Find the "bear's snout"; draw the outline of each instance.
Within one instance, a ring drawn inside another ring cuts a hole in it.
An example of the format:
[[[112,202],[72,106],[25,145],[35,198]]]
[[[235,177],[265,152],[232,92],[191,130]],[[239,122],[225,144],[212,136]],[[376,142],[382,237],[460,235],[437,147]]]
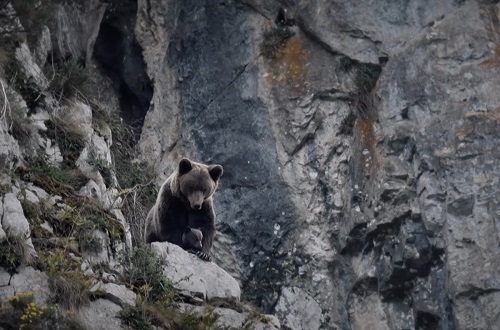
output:
[[[191,208],[196,210],[200,210],[202,207],[202,206],[204,199],[204,195],[202,191],[197,191],[193,193],[188,197],[188,198]]]

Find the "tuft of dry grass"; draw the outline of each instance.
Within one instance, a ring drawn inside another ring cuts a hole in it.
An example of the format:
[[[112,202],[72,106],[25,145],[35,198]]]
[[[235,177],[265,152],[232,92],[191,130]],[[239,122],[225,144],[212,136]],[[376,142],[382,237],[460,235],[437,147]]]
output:
[[[10,236],[0,244],[0,266],[7,270],[10,273],[15,273],[16,269],[21,265],[33,265],[35,262],[35,258],[32,254],[32,250],[28,244],[26,238],[19,236]]]
[[[90,280],[78,271],[70,271],[54,274],[49,277],[49,284],[58,304],[66,309],[75,309],[90,302],[90,295],[89,291],[91,284]]]

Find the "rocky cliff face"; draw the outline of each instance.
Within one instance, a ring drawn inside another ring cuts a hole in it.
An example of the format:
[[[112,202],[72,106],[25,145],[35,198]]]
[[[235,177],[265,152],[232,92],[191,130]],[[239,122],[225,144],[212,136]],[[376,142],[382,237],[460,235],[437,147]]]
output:
[[[154,175],[136,158],[135,146],[152,96],[151,80],[146,71],[141,48],[133,34],[138,4],[134,1],[101,2],[97,1],[81,2],[12,1],[0,1],[0,308],[0,329],[194,329],[243,328],[277,330],[281,324],[275,316],[262,314],[248,304],[240,303],[240,286],[237,280],[215,264],[206,262],[170,243],[155,243],[153,247],[141,245],[142,222],[157,193],[150,178]],[[39,24],[40,29],[29,28]]]
[[[3,253],[0,290],[2,300],[26,289],[37,293],[36,302],[42,304],[67,277],[93,281],[91,299],[79,310],[80,321],[98,320],[94,327],[121,328],[117,313],[135,304],[135,294],[149,298],[148,283],[126,288],[120,280],[124,270],[116,254],[139,242],[141,213],[151,202],[138,187],[151,186],[135,179],[144,175],[130,145],[138,138],[139,157],[154,169],[154,181],[160,185],[182,156],[224,165],[224,174],[215,198],[219,232],[214,243],[214,261],[242,283],[241,297],[280,319],[256,327],[303,329],[495,329],[500,321],[499,203],[500,119],[499,94],[500,42],[499,3],[485,0],[405,1],[268,1],[256,0],[202,1],[196,0],[92,1],[83,4],[69,1],[58,3],[53,21],[34,45],[16,43],[13,54],[25,78],[19,86],[0,58],[3,109],[0,115],[1,216],[0,239],[2,251],[21,246],[23,259],[19,264]],[[59,64],[69,60],[92,69],[92,91],[84,98],[64,97],[60,87],[49,92]],[[245,324],[254,313],[216,307],[223,325]],[[116,113],[134,128],[124,133]],[[200,303],[198,296],[207,296],[203,287],[190,301]],[[57,168],[72,174],[68,183]],[[126,185],[118,171],[130,174]],[[132,325],[134,313],[124,318]],[[33,162],[41,153],[45,162]],[[48,270],[36,265],[39,258]]]
[[[221,244],[216,246],[220,265],[241,277],[244,297],[256,301],[266,311],[281,315],[282,324],[294,329],[341,328],[392,328],[443,329],[494,328],[499,316],[498,207],[499,118],[498,77],[499,8],[496,1],[415,1],[349,2],[249,1],[172,1],[139,1],[135,35],[143,50],[148,75],[154,83],[151,105],[145,119],[140,144],[143,156],[156,168],[160,182],[182,155],[224,165],[225,172],[216,199]],[[277,33],[275,19],[283,7],[288,33],[294,35],[279,45],[271,56],[265,46],[266,32]],[[300,308],[302,299],[316,301]]]

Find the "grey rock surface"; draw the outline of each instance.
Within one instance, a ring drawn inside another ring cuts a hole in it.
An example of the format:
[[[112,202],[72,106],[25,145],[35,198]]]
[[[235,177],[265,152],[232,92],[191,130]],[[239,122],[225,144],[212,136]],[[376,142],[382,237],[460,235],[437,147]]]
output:
[[[106,299],[98,299],[91,302],[87,305],[80,307],[76,314],[81,323],[85,325],[86,329],[91,330],[102,330],[100,329],[118,330],[123,329],[120,318],[118,317],[118,313],[123,309],[116,304]]]
[[[10,275],[7,272],[0,268],[0,300],[5,302],[7,298],[19,293],[32,292],[36,303],[39,304],[46,304],[51,294],[49,286],[48,276],[43,272],[37,270],[32,267],[21,267],[16,274]]]
[[[122,307],[129,306],[135,306],[136,302],[136,294],[132,291],[127,288],[123,285],[119,285],[114,283],[105,283],[99,282],[91,288],[91,291],[94,292],[98,290],[105,292],[104,298],[111,301],[116,304]]]
[[[20,147],[17,140],[15,140],[9,132],[11,128],[11,124],[7,118],[7,110],[10,106],[10,99],[5,100],[5,96],[9,88],[6,80],[0,77],[0,104],[6,107],[5,112],[3,109],[0,122],[0,169],[6,172],[12,169],[16,165],[18,161],[21,156],[21,152]],[[24,108],[26,107],[26,103],[24,101]],[[7,100],[9,103],[6,103]],[[21,105],[18,106],[22,107]]]
[[[2,228],[8,237],[17,237],[22,239],[26,248],[25,253],[33,257],[37,255],[30,237],[30,227],[28,221],[24,215],[22,206],[14,193],[8,193],[3,196],[3,200],[1,214],[1,220]]]
[[[154,168],[160,185],[181,157],[222,164],[225,172],[215,197],[218,233],[213,249],[215,263],[232,275],[216,294],[212,292],[211,283],[224,278],[193,280],[198,266],[213,267],[189,255],[179,264],[191,273],[182,275],[173,266],[164,270],[176,278],[178,288],[206,298],[217,296],[240,297],[239,282],[243,299],[251,301],[265,313],[276,313],[283,325],[294,328],[355,329],[496,329],[500,316],[500,260],[498,227],[500,207],[499,79],[500,30],[498,1],[340,1],[252,0],[230,1],[169,0],[105,1],[94,0],[84,3],[69,1],[57,3],[54,24],[50,26],[53,52],[48,51],[47,28],[36,46],[23,44],[16,50],[24,71],[43,87],[47,81],[38,67],[49,53],[57,60],[67,59],[95,69],[94,64],[109,77],[95,80],[95,90],[104,106],[119,110],[126,123],[135,124],[142,159]],[[89,107],[78,103],[55,109],[83,108],[73,121],[86,144],[79,163],[91,182],[80,190],[83,195],[96,198],[128,228],[121,214],[119,193],[87,162],[93,153],[112,165],[111,153],[111,127],[102,120],[98,126]],[[34,123],[28,143],[15,141],[5,111],[0,113],[0,166],[8,174],[42,147],[53,165],[59,166],[63,157],[57,143],[48,137],[45,121],[53,116],[72,122],[53,109],[29,111],[20,95],[7,86],[10,101],[20,106],[20,117]],[[0,240],[14,233],[29,236],[29,227],[16,196],[26,188],[9,176],[1,190],[15,192],[2,196]],[[293,36],[281,45],[274,58],[267,58],[261,46],[266,34],[276,28],[275,17],[282,6]],[[115,316],[120,306],[104,299],[87,306],[86,317],[110,328],[121,326]],[[21,269],[26,275],[0,273],[3,295],[14,293],[13,285],[40,274]],[[34,202],[43,198],[63,207],[65,197],[55,197],[28,185],[25,197]],[[117,260],[107,253],[99,259],[120,270]],[[169,258],[177,258],[181,253],[173,247],[161,251]],[[225,311],[229,319],[242,319],[232,311]],[[58,102],[47,95],[49,108]],[[126,247],[131,248],[130,233],[126,234]],[[103,273],[103,277],[116,281],[115,275]],[[86,274],[97,276],[90,267]]]
[[[207,262],[202,260],[196,256],[185,251],[179,246],[166,242],[155,242],[151,244],[152,251],[165,260],[166,264],[163,268],[163,272],[166,277],[171,280],[175,288],[181,291],[190,291],[194,296],[198,296],[206,300],[218,298],[239,301],[241,292],[239,285],[236,280],[215,264],[212,262]]]
[[[144,158],[157,169],[159,184],[181,156],[223,164],[225,171],[215,198],[218,217],[217,229],[229,237],[226,246],[217,248],[226,256],[226,248],[235,252],[236,262],[229,257],[221,257],[223,269],[240,270],[244,298],[252,299],[265,310],[272,311],[284,287],[300,287],[320,304],[325,328],[359,328],[369,323],[381,328],[406,328],[467,329],[477,326],[493,330],[498,313],[490,314],[484,302],[498,306],[499,258],[497,227],[499,204],[499,164],[498,66],[498,3],[482,1],[442,1],[437,7],[430,1],[390,2],[238,1],[212,5],[205,1],[139,1],[135,35],[142,47],[148,75],[155,82],[152,103],[144,122],[140,145]],[[259,47],[264,31],[274,28],[274,18],[280,5],[296,20],[295,33],[275,60],[261,57]],[[350,127],[346,122],[351,112],[356,116]]]
[[[44,75],[42,69],[38,65],[33,58],[31,51],[26,43],[21,43],[21,45],[16,49],[15,53],[15,57],[19,62],[21,66],[21,69],[28,79],[32,78],[37,85],[43,88],[47,86],[48,82],[47,78]]]
[[[322,322],[322,315],[321,306],[308,294],[301,289],[296,287],[283,287],[275,309],[276,316],[282,321],[283,325],[293,330],[308,329],[315,330],[320,329]]]
[[[80,63],[89,63],[93,53],[94,46],[107,5],[105,2],[98,0],[92,0],[84,3],[71,1],[55,4],[54,23],[50,27],[51,31],[53,56],[57,59],[71,59]]]

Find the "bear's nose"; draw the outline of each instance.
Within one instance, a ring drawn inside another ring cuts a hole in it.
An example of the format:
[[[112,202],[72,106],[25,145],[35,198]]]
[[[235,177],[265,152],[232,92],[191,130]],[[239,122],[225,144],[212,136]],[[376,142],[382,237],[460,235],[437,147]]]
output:
[[[192,207],[197,210],[201,209],[201,204],[196,204]]]

